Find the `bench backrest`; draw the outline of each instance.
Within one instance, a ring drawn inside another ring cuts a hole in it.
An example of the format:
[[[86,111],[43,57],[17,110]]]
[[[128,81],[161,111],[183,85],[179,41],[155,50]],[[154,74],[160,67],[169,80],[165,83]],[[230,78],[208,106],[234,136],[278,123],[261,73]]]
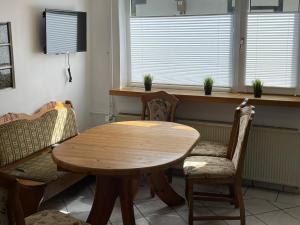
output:
[[[77,135],[78,132],[75,115],[71,102],[62,103],[60,102],[50,102],[33,115],[9,113],[0,118],[0,166],[4,166],[26,157],[34,153]]]

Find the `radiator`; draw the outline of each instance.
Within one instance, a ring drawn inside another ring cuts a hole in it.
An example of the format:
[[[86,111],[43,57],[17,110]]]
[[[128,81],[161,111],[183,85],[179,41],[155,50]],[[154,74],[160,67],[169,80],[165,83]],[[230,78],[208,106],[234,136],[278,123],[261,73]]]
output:
[[[244,169],[244,179],[288,186],[296,187],[300,187],[300,134],[299,130],[282,128],[257,126],[253,126],[251,129]],[[198,130],[201,135],[201,140],[208,140],[215,141],[227,144],[229,139],[231,128],[231,124],[201,121],[191,120],[178,120],[177,122],[191,126]],[[115,121],[137,120],[141,118],[136,115],[117,114],[119,115],[115,115]]]

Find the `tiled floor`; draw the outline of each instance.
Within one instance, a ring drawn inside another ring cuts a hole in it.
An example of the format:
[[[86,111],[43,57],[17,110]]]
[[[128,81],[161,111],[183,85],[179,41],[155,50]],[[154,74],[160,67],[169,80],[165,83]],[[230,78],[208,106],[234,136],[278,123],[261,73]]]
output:
[[[300,225],[300,194],[294,194],[249,187],[244,187],[244,195],[247,219],[245,223],[248,225]],[[168,207],[156,197],[150,199],[150,193],[147,184],[141,187],[135,202],[135,216],[137,225],[187,225],[187,221],[188,209],[186,205],[173,208]],[[56,209],[66,213],[69,213],[75,217],[85,220],[87,217],[91,207],[95,186],[95,182],[92,178],[81,182],[54,198],[42,204],[41,209]],[[238,211],[231,206],[223,203],[198,202],[195,210],[195,214],[202,215],[237,215]],[[122,224],[119,202],[116,202],[109,224],[118,225]],[[172,184],[175,190],[183,196],[184,191],[184,179],[179,177],[175,177]],[[233,225],[240,223],[237,221],[217,221],[205,222],[196,222],[193,224],[222,225]],[[211,187],[202,187],[198,189],[212,190],[223,193],[223,189]]]

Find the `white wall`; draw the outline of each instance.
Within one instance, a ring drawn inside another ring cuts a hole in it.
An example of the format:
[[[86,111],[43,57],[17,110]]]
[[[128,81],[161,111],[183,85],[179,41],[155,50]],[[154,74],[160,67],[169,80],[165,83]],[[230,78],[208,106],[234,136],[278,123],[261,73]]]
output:
[[[89,11],[89,0],[0,0],[0,22],[5,22],[10,21],[12,25],[12,32],[14,56],[16,88],[14,89],[0,90],[0,115],[10,112],[17,112],[32,113],[48,101],[53,100],[71,100],[74,104],[80,129],[83,130],[89,126],[89,103],[90,99],[89,78],[89,56],[90,46],[87,53],[79,53],[72,55],[70,60],[73,77],[73,84],[66,83],[65,70],[65,57],[62,55],[46,55],[42,53],[41,46],[41,29],[42,11],[46,8],[62,9],[84,11]]]

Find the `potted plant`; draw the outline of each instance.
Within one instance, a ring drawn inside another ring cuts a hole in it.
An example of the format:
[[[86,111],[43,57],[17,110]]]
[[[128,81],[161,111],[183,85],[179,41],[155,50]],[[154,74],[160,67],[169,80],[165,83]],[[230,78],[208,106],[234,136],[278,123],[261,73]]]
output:
[[[204,87],[205,95],[211,95],[214,81],[211,77],[207,77],[204,81]]]
[[[260,98],[262,94],[263,90],[263,84],[261,80],[257,79],[253,81],[252,80],[252,85],[255,99],[256,98]]]
[[[150,74],[145,74],[144,77],[144,85],[145,91],[151,91],[152,86],[153,76]]]

